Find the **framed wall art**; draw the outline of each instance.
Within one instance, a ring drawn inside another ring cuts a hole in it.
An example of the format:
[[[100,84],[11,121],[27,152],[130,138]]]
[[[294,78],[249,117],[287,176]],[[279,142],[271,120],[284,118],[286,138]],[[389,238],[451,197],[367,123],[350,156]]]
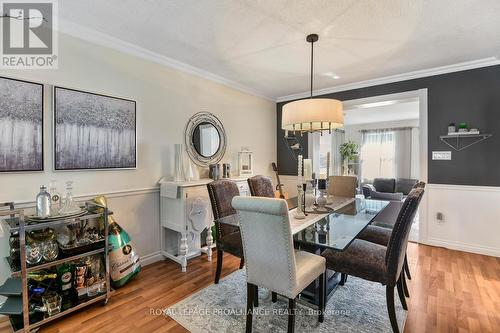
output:
[[[0,77],[0,172],[42,171],[44,167],[44,162],[43,121],[44,89],[43,84],[8,78]]]
[[[82,91],[55,86],[53,95],[54,99],[54,170],[101,169],[122,168],[127,169],[136,168],[136,102],[131,100]]]

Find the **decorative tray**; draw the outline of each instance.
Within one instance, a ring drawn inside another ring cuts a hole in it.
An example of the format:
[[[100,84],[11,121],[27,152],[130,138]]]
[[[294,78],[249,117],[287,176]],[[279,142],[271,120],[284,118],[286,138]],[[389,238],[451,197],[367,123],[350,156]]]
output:
[[[87,209],[82,209],[81,211],[69,214],[61,215],[56,215],[44,218],[33,215],[26,216],[26,220],[32,222],[47,222],[54,221],[59,219],[68,218],[73,218],[82,216],[88,213]]]
[[[62,254],[66,255],[71,256],[79,254],[104,247],[105,240],[103,236],[99,239],[82,245],[71,246],[63,245],[59,242],[58,241],[59,248]]]
[[[316,204],[314,204],[314,208],[311,210],[306,210],[306,213],[317,214],[327,214],[335,211],[334,210],[334,209],[330,207],[326,206],[322,208],[324,209],[319,209]]]

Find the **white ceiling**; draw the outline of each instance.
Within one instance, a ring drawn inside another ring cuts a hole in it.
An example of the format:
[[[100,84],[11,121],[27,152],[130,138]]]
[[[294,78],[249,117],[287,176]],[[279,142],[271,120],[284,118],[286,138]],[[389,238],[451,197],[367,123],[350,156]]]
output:
[[[315,45],[315,70],[317,74],[334,72],[340,79],[317,75],[314,88],[319,89],[495,56],[500,55],[500,0],[248,0],[150,0],[146,1],[128,0],[101,0],[59,1],[59,17],[64,21],[91,29],[150,51],[157,55],[171,58],[228,80],[272,98],[303,92],[309,89],[309,64],[310,48],[304,37],[310,33],[319,33],[320,39]]]
[[[402,102],[390,105],[359,108],[352,108],[344,110],[344,121],[346,126],[364,124],[386,122],[391,121],[412,120],[419,119],[419,102],[414,100],[410,101]]]

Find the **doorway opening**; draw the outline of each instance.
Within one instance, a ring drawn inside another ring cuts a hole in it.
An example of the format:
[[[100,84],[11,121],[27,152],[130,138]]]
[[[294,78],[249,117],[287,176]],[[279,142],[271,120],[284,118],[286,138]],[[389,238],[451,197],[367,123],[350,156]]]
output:
[[[362,196],[364,184],[373,185],[375,179],[394,179],[394,186],[382,190],[395,193],[408,192],[412,182],[419,180],[427,182],[427,93],[426,89],[415,91],[344,101],[344,127],[329,134],[314,133],[309,135],[309,150],[312,154],[314,172],[320,176],[327,173],[327,165],[331,166],[328,175],[355,175],[358,179],[358,193]],[[426,234],[425,204],[423,201],[412,227],[409,240],[417,242],[425,242]],[[340,152],[340,146],[345,143],[353,143],[359,153],[345,164]],[[330,160],[328,165],[328,155]]]

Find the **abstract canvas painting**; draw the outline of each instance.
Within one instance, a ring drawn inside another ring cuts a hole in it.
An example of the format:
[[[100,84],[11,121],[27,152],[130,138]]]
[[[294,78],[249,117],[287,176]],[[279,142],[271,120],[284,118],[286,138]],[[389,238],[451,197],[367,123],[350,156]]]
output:
[[[60,87],[54,87],[54,154],[56,170],[93,169],[126,168],[136,168],[136,101],[113,97]]]
[[[0,77],[0,172],[33,171],[39,171],[43,170],[43,85],[41,84],[18,80]]]

